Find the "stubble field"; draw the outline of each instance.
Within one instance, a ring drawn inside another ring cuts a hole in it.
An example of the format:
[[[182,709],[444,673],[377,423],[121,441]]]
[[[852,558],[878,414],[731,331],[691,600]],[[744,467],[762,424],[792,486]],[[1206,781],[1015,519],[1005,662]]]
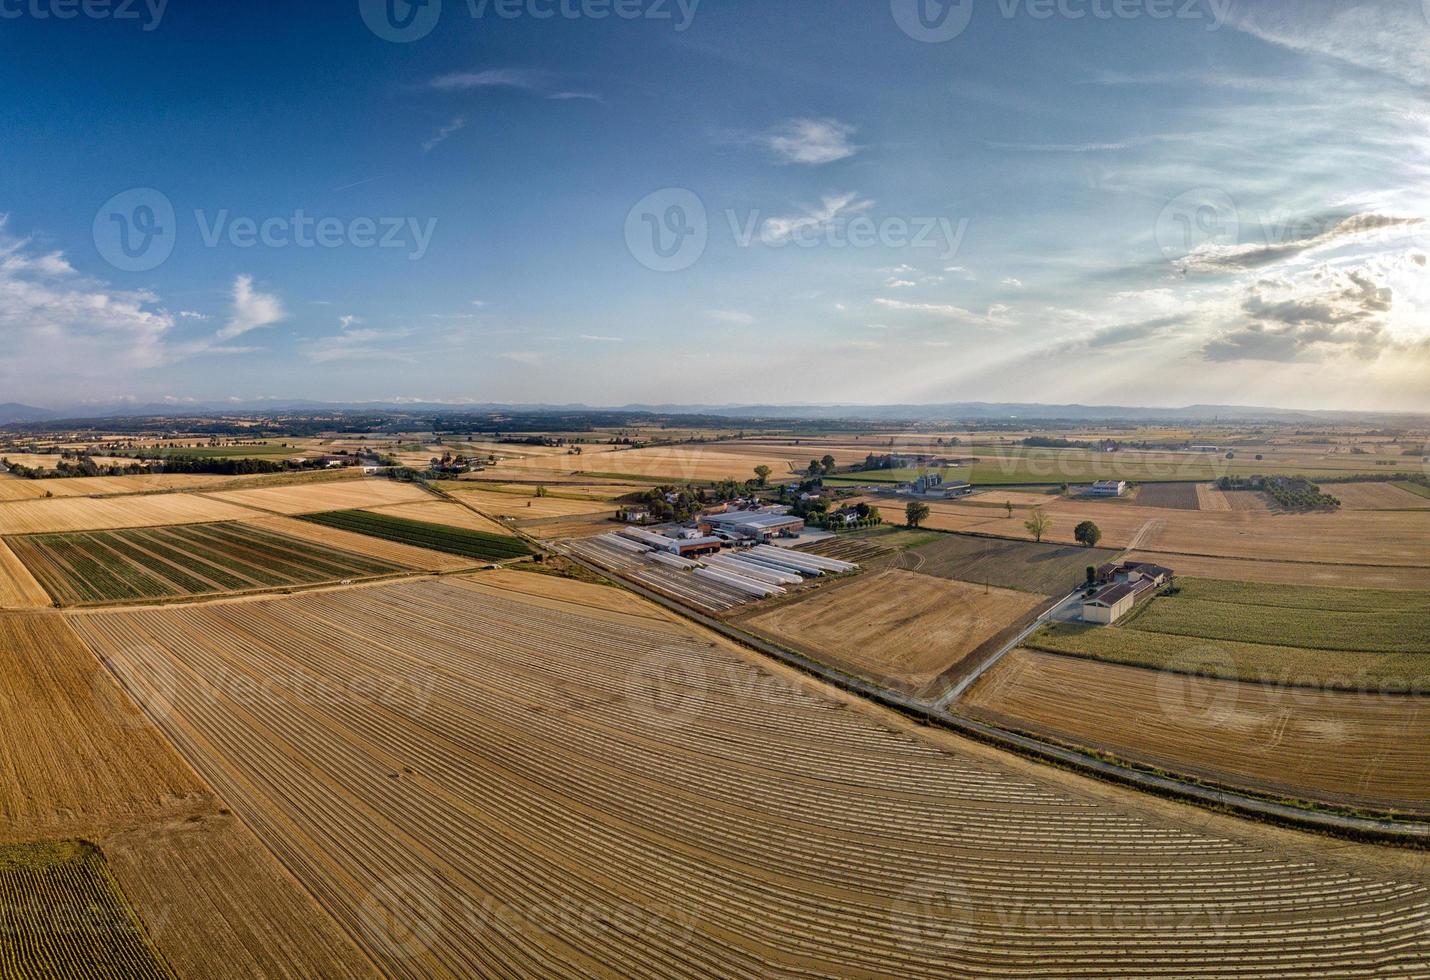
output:
[[[1430,771],[1423,763],[1430,755],[1430,698],[1390,694],[1364,694],[1219,680],[1025,650],[1010,652],[960,700],[959,711],[994,724],[1105,752],[1155,767],[1268,794],[1404,813],[1430,814]]]
[[[160,723],[179,748],[388,975],[566,974],[723,975],[1066,975],[1116,972],[1147,976],[1253,972],[1308,975],[1411,972],[1430,955],[1430,892],[1412,856],[1301,837],[1159,802],[1041,768],[932,732],[783,672],[648,609],[611,607],[600,588],[522,575],[539,596],[481,578],[449,578],[285,598],[75,616],[76,625],[99,653],[132,642],[153,650],[164,672],[116,660],[116,668],[141,699],[166,704]],[[346,697],[313,697],[335,685]]]

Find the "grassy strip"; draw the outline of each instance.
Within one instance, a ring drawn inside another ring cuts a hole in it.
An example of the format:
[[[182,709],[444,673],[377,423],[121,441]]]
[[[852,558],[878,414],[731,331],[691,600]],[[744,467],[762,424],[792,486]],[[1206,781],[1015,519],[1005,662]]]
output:
[[[1395,481],[1391,485],[1410,492],[1424,498],[1430,499],[1430,486],[1422,484],[1406,481]]]
[[[1123,628],[1137,631],[1314,649],[1374,652],[1430,653],[1430,600],[1414,593],[1294,587],[1188,579],[1180,582],[1176,594],[1160,595],[1126,622]]]
[[[1075,623],[1052,623],[1038,631],[1022,645],[1032,649],[1152,669],[1276,685],[1374,693],[1430,693],[1430,653],[1385,653],[1313,649],[1301,647],[1223,640]]]
[[[484,561],[496,561],[525,556],[533,553],[525,543],[514,537],[424,522],[358,510],[350,510],[303,515],[300,519],[342,530],[365,534],[387,540]]]

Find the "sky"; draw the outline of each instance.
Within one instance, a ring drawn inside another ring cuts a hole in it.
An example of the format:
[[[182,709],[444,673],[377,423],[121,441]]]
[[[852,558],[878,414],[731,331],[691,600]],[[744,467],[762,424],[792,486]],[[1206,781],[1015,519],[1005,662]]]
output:
[[[266,399],[623,404],[1038,402],[1164,406],[1207,404],[1430,411],[1430,0],[1230,0],[638,0],[245,0],[0,0],[0,399],[42,406]]]

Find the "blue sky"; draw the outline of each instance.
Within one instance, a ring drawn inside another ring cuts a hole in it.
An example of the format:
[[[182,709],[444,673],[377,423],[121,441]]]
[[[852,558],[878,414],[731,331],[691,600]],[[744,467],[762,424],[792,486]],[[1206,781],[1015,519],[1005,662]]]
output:
[[[978,399],[1164,405],[1204,402],[1430,410],[1430,294],[1426,270],[1430,132],[1430,23],[1421,1],[1001,0],[943,7],[931,0],[432,0],[394,27],[384,2],[198,4],[195,0],[101,0],[65,19],[65,0],[0,0],[0,215],[0,398],[53,406],[84,401],[285,398],[547,402],[922,402]]]

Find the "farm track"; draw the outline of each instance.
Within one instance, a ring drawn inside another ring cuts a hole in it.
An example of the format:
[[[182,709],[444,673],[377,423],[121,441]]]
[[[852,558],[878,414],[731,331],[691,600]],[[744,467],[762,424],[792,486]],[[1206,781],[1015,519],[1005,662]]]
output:
[[[1430,891],[1412,859],[1238,823],[1048,773],[939,734],[919,734],[900,719],[794,677],[668,620],[516,593],[450,578],[286,598],[74,617],[74,624],[99,653],[135,641],[156,652],[171,683],[119,656],[113,668],[144,702],[166,706],[157,719],[187,758],[391,976],[553,973],[568,975],[909,975],[1220,976],[1232,972],[1318,977],[1332,970],[1379,976],[1413,972],[1430,954]],[[552,590],[600,595],[557,579]],[[373,928],[393,916],[402,929]]]

